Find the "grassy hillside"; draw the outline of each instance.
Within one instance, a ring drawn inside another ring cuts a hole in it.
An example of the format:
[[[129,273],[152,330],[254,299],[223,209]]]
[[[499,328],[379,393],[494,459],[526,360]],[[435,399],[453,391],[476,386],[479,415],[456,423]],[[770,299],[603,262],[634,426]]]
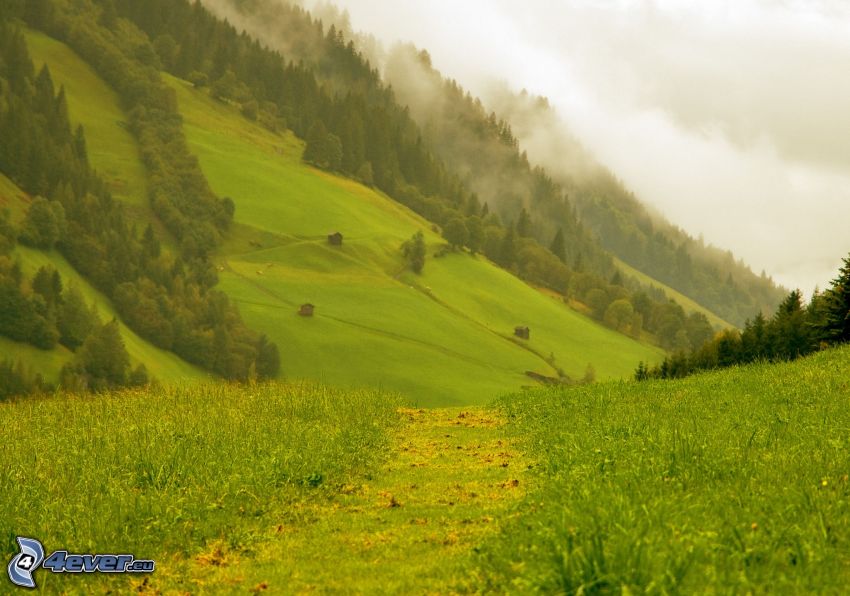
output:
[[[83,125],[85,132],[90,163],[107,182],[114,196],[124,200],[141,212],[148,208],[146,172],[140,158],[138,147],[132,134],[127,128],[126,118],[120,106],[118,96],[94,71],[91,67],[64,44],[36,31],[28,30],[26,36],[29,51],[37,70],[47,64],[56,87],[64,86],[73,126]]]
[[[142,229],[150,223],[157,232],[165,249],[170,250],[174,245],[173,239],[153,213],[148,198],[149,189],[146,169],[141,161],[138,145],[133,135],[128,129],[127,118],[121,107],[119,98],[113,89],[101,79],[87,63],[65,44],[37,31],[26,29],[26,38],[30,54],[37,69],[47,64],[56,87],[64,86],[72,126],[82,125],[85,132],[90,163],[107,184],[113,196],[126,204],[130,216]]]
[[[579,378],[590,362],[603,378],[628,376],[639,359],[657,360],[662,352],[600,326],[477,257],[459,253],[435,259],[433,255],[443,243],[427,222],[385,196],[355,182],[306,167],[300,160],[303,144],[289,133],[275,135],[245,120],[234,109],[192,89],[190,85],[170,77],[178,98],[188,140],[215,192],[235,200],[237,231],[220,255],[221,287],[237,300],[248,324],[269,334],[280,346],[284,373],[288,377],[308,377],[343,385],[374,385],[401,391],[423,404],[484,403],[499,393],[534,383],[524,374],[528,370],[555,377],[554,365]],[[399,246],[418,229],[425,233],[430,255],[422,278],[406,272]],[[511,336],[516,325],[531,326],[531,342],[515,341]],[[300,303],[316,304],[316,317],[302,318],[295,313]],[[325,235],[338,230],[346,236],[342,247],[328,246]]]
[[[487,550],[483,562],[494,585],[512,585],[521,591],[664,593],[844,593],[850,576],[850,485],[847,462],[850,389],[850,346],[786,364],[765,364],[714,372],[675,382],[611,383],[565,391],[537,391],[504,399],[501,403],[529,457],[538,461],[538,490],[520,507],[521,515]]]
[[[300,158],[304,145],[290,133],[275,135],[245,120],[236,111],[170,78],[179,95],[187,136],[217,194],[233,197],[237,205],[237,224],[220,257],[221,287],[237,300],[248,324],[269,334],[281,348],[284,377],[318,379],[342,386],[380,386],[403,392],[423,404],[482,403],[503,392],[534,384],[525,371],[556,377],[559,369],[578,379],[592,363],[600,379],[630,375],[636,361],[658,361],[662,353],[602,327],[477,257],[455,254],[429,260],[422,278],[405,271],[399,246],[417,230],[424,230],[432,255],[443,245],[429,223],[395,202],[363,185],[304,166]],[[64,85],[73,122],[84,125],[92,164],[104,175],[118,198],[126,202],[141,224],[154,220],[147,204],[145,172],[115,93],[68,47],[40,33],[28,31],[27,39],[37,67],[46,62],[57,85]],[[124,328],[124,338],[134,360],[143,362],[161,380],[197,378],[201,372],[154,348]],[[103,318],[114,315],[107,301],[76,276],[60,257],[22,249],[17,251],[31,269],[53,260],[66,279],[83,287],[88,298],[97,300]],[[19,218],[26,199],[7,179],[0,179],[4,204]],[[71,354],[63,352],[29,360],[51,378]],[[338,229],[346,236],[343,247],[328,247],[325,235]],[[300,303],[316,303],[316,317],[303,319],[295,314]],[[514,340],[511,333],[516,325],[531,326],[531,341]]]
[[[615,261],[617,266],[626,276],[630,276],[635,278],[643,284],[654,286],[661,289],[666,295],[669,298],[676,301],[688,313],[696,312],[704,314],[713,327],[723,329],[735,327],[714,313],[678,291],[652,278],[615,257]]]
[[[60,273],[64,287],[76,286],[89,304],[94,303],[102,320],[107,322],[117,315],[108,299],[93,287],[56,251],[46,252],[18,245],[11,256],[20,262],[25,276],[31,279],[40,266],[51,265]],[[209,374],[184,361],[172,353],[159,349],[140,337],[122,323],[120,326],[122,337],[133,364],[143,363],[153,377],[161,381],[195,380],[209,378]],[[62,346],[46,351],[0,337],[0,358],[20,359],[35,372],[39,372],[47,381],[56,382],[61,369],[74,355]],[[29,198],[6,177],[0,176],[0,208],[8,208],[13,214],[13,221],[19,221],[26,211]]]

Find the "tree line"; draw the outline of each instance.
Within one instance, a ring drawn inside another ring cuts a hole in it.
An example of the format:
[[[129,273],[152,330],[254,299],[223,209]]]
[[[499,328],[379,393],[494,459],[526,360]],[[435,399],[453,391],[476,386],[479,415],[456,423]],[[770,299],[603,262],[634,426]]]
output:
[[[33,197],[19,239],[42,249],[58,248],[73,266],[111,299],[123,320],[140,335],[155,344],[228,379],[271,378],[280,369],[277,346],[245,326],[237,310],[224,294],[214,289],[218,276],[204,251],[212,245],[182,239],[184,250],[175,256],[164,251],[150,226],[141,232],[130,221],[122,204],[114,200],[102,179],[93,171],[88,161],[84,131],[70,127],[64,89],[55,90],[48,67],[36,73],[22,32],[7,21],[0,22],[0,137],[0,171]],[[98,26],[92,6],[87,2],[68,4],[38,1],[19,6],[17,14],[34,20],[47,18],[54,33],[59,30],[68,40],[102,39],[104,28]],[[136,130],[138,137],[152,135],[181,153],[185,147],[176,110],[165,121],[177,119],[178,126],[156,130]],[[176,168],[150,171],[154,189],[160,184],[175,188],[186,171]],[[145,98],[154,93],[152,86],[139,85],[135,91]],[[99,51],[119,55],[117,46],[106,44]],[[165,151],[157,158],[171,162],[172,153]],[[190,197],[185,211],[189,214],[195,202]],[[199,215],[198,228],[203,230],[206,218]],[[134,71],[128,65],[124,72],[131,77]],[[171,139],[169,131],[182,136]],[[39,6],[46,12],[32,13]],[[188,162],[195,160],[186,152]]]
[[[828,290],[815,292],[808,304],[804,304],[801,291],[795,289],[783,300],[772,317],[768,319],[761,312],[746,322],[742,331],[732,329],[723,331],[697,348],[689,351],[679,351],[665,358],[663,362],[650,368],[641,361],[635,373],[636,380],[681,378],[700,371],[760,361],[782,361],[793,360],[831,346],[850,341],[850,256],[848,256]]]
[[[19,263],[9,258],[16,242],[17,232],[6,213],[0,215],[0,335],[47,351],[61,345],[74,353],[74,358],[62,369],[59,382],[65,388],[80,391],[96,391],[131,385],[136,386],[148,384],[149,379],[144,364],[131,369],[130,359],[120,335],[117,321],[102,323],[94,306],[87,304],[79,289],[73,286],[66,288],[58,271],[51,266],[41,266],[30,280],[24,274]],[[32,373],[20,362],[7,359],[0,362],[0,399],[12,396],[47,390],[50,386],[41,375]],[[27,234],[21,233],[21,239],[32,240]]]

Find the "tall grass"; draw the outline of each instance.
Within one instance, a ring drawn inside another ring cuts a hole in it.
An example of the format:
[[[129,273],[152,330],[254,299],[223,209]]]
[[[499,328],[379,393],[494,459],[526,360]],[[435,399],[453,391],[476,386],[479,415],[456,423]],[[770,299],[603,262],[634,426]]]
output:
[[[297,499],[320,498],[324,491],[333,491],[354,475],[367,473],[382,453],[397,417],[398,398],[372,391],[339,391],[318,386],[270,384],[248,387],[212,384],[81,397],[64,395],[0,404],[0,553],[15,553],[14,535],[36,536],[49,548],[67,548],[80,552],[131,552],[141,557],[153,557],[161,553],[189,553],[215,538],[235,547],[249,546],[254,532],[269,524],[268,514],[285,513]]]
[[[500,402],[532,456],[539,461],[538,490],[523,504],[519,518],[506,529],[503,539],[488,544],[480,563],[493,586],[512,586],[518,590],[569,593],[633,593],[718,592],[841,593],[850,579],[850,348],[825,352],[789,365],[758,365],[702,375],[684,381],[641,383],[621,382],[567,390],[540,391],[509,397]]]

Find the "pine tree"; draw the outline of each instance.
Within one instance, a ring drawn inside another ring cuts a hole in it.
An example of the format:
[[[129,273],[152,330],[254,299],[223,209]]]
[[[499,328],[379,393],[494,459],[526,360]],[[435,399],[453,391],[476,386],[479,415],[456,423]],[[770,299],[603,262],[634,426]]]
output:
[[[802,293],[798,290],[793,290],[780,305],[775,316],[773,323],[777,339],[777,356],[784,359],[794,359],[811,352],[811,342],[806,324],[805,313],[802,307]]]
[[[58,313],[57,322],[57,327],[60,335],[59,342],[71,350],[75,350],[83,344],[94,328],[100,324],[94,307],[88,307],[82,295],[76,286],[71,286],[64,294],[62,303]]]
[[[566,263],[566,249],[565,240],[562,227],[559,227],[557,232],[550,246],[550,251],[562,261],[560,262]]]
[[[464,220],[459,216],[455,216],[447,223],[443,231],[443,236],[453,248],[459,248],[465,245],[468,240],[468,232]]]
[[[823,337],[829,342],[838,343],[850,341],[850,256],[842,260],[843,264],[837,277],[832,281],[831,288],[825,294],[825,326],[822,332]]]
[[[306,145],[303,157],[304,161],[320,167],[327,167],[329,157],[328,154],[327,141],[328,133],[324,123],[320,120],[316,120],[310,128],[306,140]]]
[[[516,234],[520,237],[530,237],[532,233],[532,226],[529,214],[528,213],[525,208],[522,208],[516,226]]]
[[[426,256],[426,247],[422,231],[417,231],[410,239],[403,244],[403,253],[410,267],[415,273],[420,274],[424,268]]]
[[[101,327],[88,337],[79,351],[78,358],[83,370],[88,378],[88,386],[96,391],[125,385],[130,364],[129,356],[125,347],[117,320],[115,319]]]

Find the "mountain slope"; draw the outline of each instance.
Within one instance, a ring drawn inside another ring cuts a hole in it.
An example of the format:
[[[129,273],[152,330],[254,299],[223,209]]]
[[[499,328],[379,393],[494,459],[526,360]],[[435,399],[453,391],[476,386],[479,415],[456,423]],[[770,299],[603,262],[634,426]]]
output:
[[[600,326],[479,257],[456,253],[435,259],[432,254],[444,244],[426,221],[381,194],[359,184],[301,164],[302,143],[289,133],[275,135],[243,118],[235,110],[177,79],[167,78],[176,91],[187,138],[215,192],[235,200],[237,232],[220,253],[221,288],[239,302],[245,321],[269,334],[280,346],[284,372],[287,377],[310,377],[341,384],[376,384],[404,392],[424,404],[483,403],[494,395],[531,382],[525,370],[555,377],[557,366],[573,377],[580,377],[590,362],[602,378],[628,376],[638,358],[657,359],[661,352]],[[423,230],[430,249],[423,277],[406,272],[399,246],[417,230]],[[530,325],[532,339],[526,343],[511,336],[516,325]],[[295,314],[300,303],[316,304],[316,316],[304,319]],[[326,234],[340,230],[346,238],[342,247],[328,246]],[[553,354],[555,367],[546,360]]]
[[[177,94],[188,140],[214,190],[221,196],[230,196],[236,204],[236,221],[225,244],[215,255],[222,289],[238,302],[248,325],[265,333],[281,347],[283,377],[320,379],[338,385],[373,385],[399,391],[421,404],[481,403],[500,393],[536,383],[525,372],[556,378],[562,373],[578,380],[590,363],[601,378],[630,376],[636,361],[658,362],[663,352],[605,328],[565,306],[563,300],[533,288],[479,256],[451,252],[436,258],[446,245],[430,223],[384,195],[358,183],[306,166],[301,160],[304,144],[289,132],[274,134],[241,116],[238,111],[179,80],[164,77]],[[117,197],[130,207],[138,225],[150,224],[153,215],[138,187],[145,172],[115,93],[65,45],[39,33],[27,33],[37,64],[47,63],[58,85],[64,83],[72,122],[86,125],[88,152]],[[124,330],[124,337],[134,360],[144,362],[151,373],[163,380],[198,377],[204,374]],[[97,301],[103,318],[115,315],[108,301],[79,278],[59,255],[19,248],[15,255],[29,263],[27,271],[52,261],[68,282],[84,288],[87,299]],[[422,278],[407,271],[399,248],[417,230],[424,231],[430,255]],[[25,196],[7,182],[9,202],[19,218],[25,211]],[[297,306],[308,301],[317,305],[316,317],[297,317]],[[346,236],[342,247],[327,246],[326,234],[339,230]],[[514,326],[531,326],[530,341],[514,338]],[[71,354],[55,353],[51,375]]]
[[[46,252],[18,245],[11,254],[12,258],[20,262],[25,277],[31,278],[41,266],[51,266],[59,272],[64,288],[74,286],[81,292],[87,303],[95,305],[101,319],[106,322],[117,315],[109,300],[78,273],[61,254],[55,251]],[[133,364],[143,364],[154,378],[164,382],[170,382],[206,379],[210,376],[200,369],[187,363],[172,353],[157,348],[121,323],[120,328],[123,341]],[[60,345],[51,350],[41,350],[0,336],[0,359],[6,357],[19,358],[35,372],[41,373],[48,382],[57,382],[61,367],[73,358],[73,353]],[[5,177],[0,175],[0,207],[8,207],[13,214],[26,212],[28,200],[27,196]]]

